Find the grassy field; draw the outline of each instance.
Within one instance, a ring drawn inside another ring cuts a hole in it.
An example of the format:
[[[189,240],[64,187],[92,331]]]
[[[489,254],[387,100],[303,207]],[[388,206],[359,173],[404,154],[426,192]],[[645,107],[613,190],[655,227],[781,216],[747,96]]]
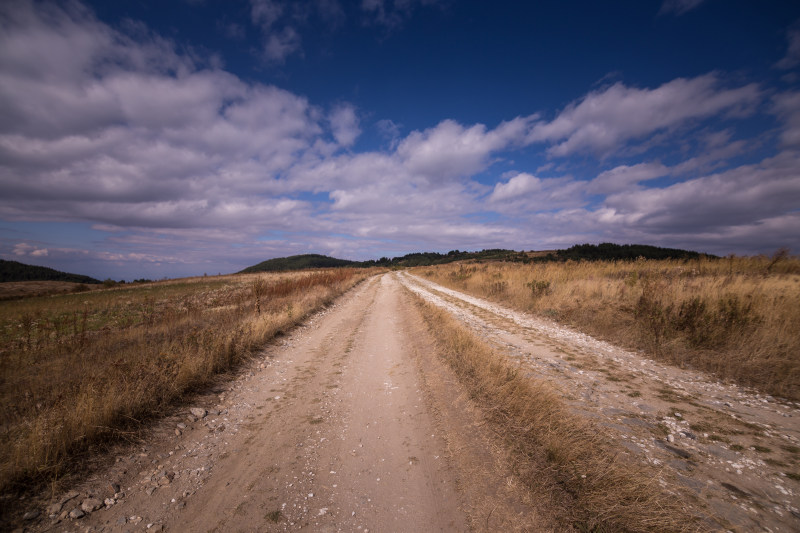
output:
[[[48,296],[52,294],[59,294],[85,292],[91,290],[96,290],[103,287],[100,285],[90,285],[72,282],[56,281],[18,281],[16,282],[4,282],[0,283],[0,301],[11,300],[40,296]]]
[[[721,378],[752,386],[766,393],[800,401],[800,259],[776,255],[772,257],[732,257],[716,260],[640,260],[632,262],[574,262],[525,265],[510,263],[454,264],[414,269],[415,273],[452,288],[502,303],[520,310],[546,316],[622,346],[643,351],[649,356],[682,366],[705,370]]]
[[[0,492],[11,490],[17,483],[60,477],[66,460],[93,446],[123,435],[191,390],[208,382],[214,375],[243,361],[281,330],[288,328],[374,272],[363,269],[341,269],[328,271],[193,278],[80,293],[0,302]]]
[[[572,413],[549,384],[526,376],[517,363],[495,352],[455,320],[449,313],[417,298],[417,302],[438,344],[440,356],[452,370],[471,398],[481,408],[493,432],[500,435],[513,460],[515,473],[533,501],[548,500],[544,506],[563,523],[563,530],[603,532],[685,532],[706,530],[676,495],[674,485],[661,470],[637,465],[625,460],[611,444],[613,440],[600,427],[589,420]]]

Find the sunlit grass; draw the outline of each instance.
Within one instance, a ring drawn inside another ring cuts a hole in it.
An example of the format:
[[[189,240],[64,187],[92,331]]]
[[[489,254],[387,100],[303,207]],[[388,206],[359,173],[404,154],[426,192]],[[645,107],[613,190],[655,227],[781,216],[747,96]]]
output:
[[[800,309],[800,259],[784,258],[777,262],[765,257],[732,257],[718,260],[703,259],[682,261],[642,260],[631,262],[573,262],[524,265],[513,263],[459,264],[420,268],[415,272],[447,286],[573,325],[589,333],[675,364],[710,371],[721,378],[756,387],[764,392],[793,399],[800,399]]]
[[[372,273],[366,270],[341,269],[332,271],[197,278],[0,303],[0,309],[0,490],[19,480],[57,476],[65,458],[116,435],[134,421],[147,417],[194,388],[208,382],[213,376],[242,362],[279,331],[290,327]]]

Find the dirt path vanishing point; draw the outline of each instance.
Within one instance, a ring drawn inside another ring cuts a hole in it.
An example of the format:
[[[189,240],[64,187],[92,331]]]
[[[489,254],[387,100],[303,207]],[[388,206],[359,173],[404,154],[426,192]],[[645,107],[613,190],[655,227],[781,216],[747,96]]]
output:
[[[787,531],[800,530],[799,482],[782,474],[800,453],[800,410],[696,374],[661,365],[574,332],[444,288],[401,272],[369,279],[268,348],[235,380],[224,381],[196,401],[193,415],[184,409],[160,421],[147,445],[118,454],[116,462],[67,494],[55,495],[34,529],[48,531],[371,531],[560,530],[555,521],[516,490],[502,451],[442,366],[437,366],[429,333],[404,286],[447,310],[502,352],[530,366],[530,373],[553,383],[576,411],[604,425],[634,458],[670,469],[694,497],[716,515],[721,529]]]

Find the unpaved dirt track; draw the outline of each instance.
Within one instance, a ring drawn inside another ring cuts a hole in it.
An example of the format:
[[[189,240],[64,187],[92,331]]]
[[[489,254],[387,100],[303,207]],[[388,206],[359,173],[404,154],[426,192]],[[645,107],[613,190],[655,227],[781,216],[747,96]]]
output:
[[[280,345],[267,348],[262,365],[224,394],[220,406],[210,396],[203,407],[222,414],[209,414],[180,437],[174,437],[167,447],[157,445],[138,455],[123,459],[115,472],[104,475],[112,484],[116,476],[127,494],[117,504],[77,521],[59,523],[54,529],[94,527],[106,531],[144,530],[148,524],[171,531],[277,531],[303,529],[318,531],[467,531],[453,472],[448,466],[444,441],[438,432],[423,398],[411,347],[419,333],[405,319],[408,296],[393,276],[369,279],[324,313],[316,316]],[[75,508],[80,497],[63,509]]]
[[[192,403],[210,412],[195,421],[183,409],[161,421],[147,445],[119,452],[116,463],[75,489],[78,494],[36,528],[51,531],[377,531],[438,531],[495,530],[558,531],[566,528],[517,487],[503,451],[446,369],[437,361],[428,331],[404,286],[445,309],[502,352],[530,366],[530,376],[552,382],[576,412],[598,421],[633,461],[644,461],[670,470],[684,484],[687,495],[717,517],[719,529],[743,531],[799,531],[798,482],[780,474],[783,469],[764,462],[768,455],[778,462],[794,460],[786,450],[800,441],[800,410],[707,379],[702,375],[660,365],[577,333],[444,288],[400,272],[369,279],[268,348],[235,380],[222,382]],[[727,443],[709,440],[689,427],[698,423],[736,442],[757,443],[771,452],[732,448]],[[109,506],[76,520],[65,515],[88,497],[112,498]]]

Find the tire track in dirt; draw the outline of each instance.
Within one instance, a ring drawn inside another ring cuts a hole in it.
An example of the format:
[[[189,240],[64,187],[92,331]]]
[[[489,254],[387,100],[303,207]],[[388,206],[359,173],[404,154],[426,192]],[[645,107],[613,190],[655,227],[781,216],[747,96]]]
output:
[[[501,352],[528,365],[530,376],[550,382],[575,411],[598,422],[617,436],[618,444],[631,458],[668,470],[685,488],[684,497],[713,517],[720,529],[779,531],[797,531],[800,527],[800,482],[785,472],[798,473],[800,446],[800,410],[795,403],[780,402],[747,389],[717,382],[705,374],[663,365],[554,323],[455,291],[407,273],[398,276],[408,288],[429,302],[447,310]]]
[[[63,511],[71,510],[87,497],[105,498],[111,490],[121,491],[111,505],[74,520],[63,513],[41,529],[64,531],[277,531],[300,530],[327,531],[464,531],[469,527],[457,487],[457,475],[447,459],[447,445],[427,404],[412,347],[425,332],[423,324],[409,322],[410,299],[391,275],[369,279],[274,345],[267,348],[242,377],[221,385],[193,403],[208,414],[197,419],[184,411],[164,419],[147,445],[119,456],[115,465],[76,489],[80,495],[64,504]]]

